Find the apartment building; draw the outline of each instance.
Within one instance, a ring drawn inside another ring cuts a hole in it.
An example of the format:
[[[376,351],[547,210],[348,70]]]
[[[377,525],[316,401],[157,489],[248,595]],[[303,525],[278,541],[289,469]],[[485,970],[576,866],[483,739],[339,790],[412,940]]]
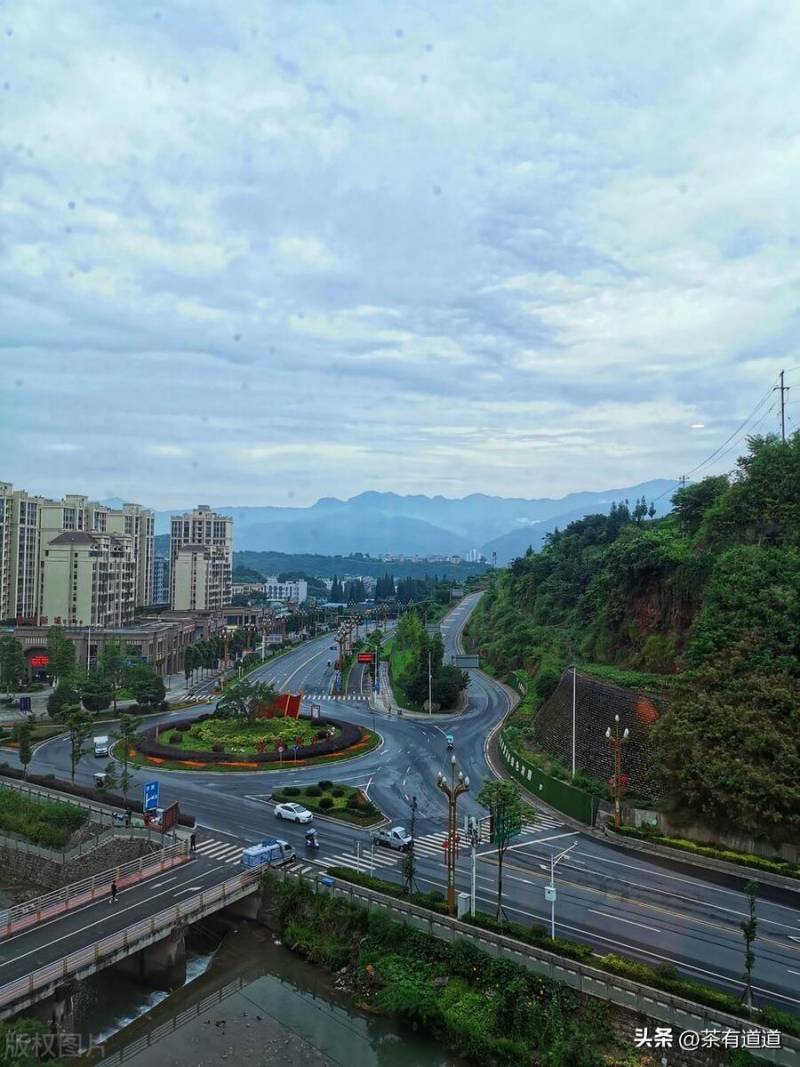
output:
[[[107,534],[130,538],[134,570],[134,604],[138,607],[152,603],[154,517],[152,512],[135,504],[126,504],[120,509],[109,508],[80,495],[68,495],[59,501],[29,495],[25,490],[16,490],[8,483],[0,483],[0,619],[13,619],[23,622],[34,622],[41,616],[60,615],[65,602],[71,604],[71,597],[54,592],[58,568],[48,567],[49,580],[46,595],[41,585],[44,555],[52,541],[63,533]],[[109,559],[119,562],[121,549],[110,551]],[[116,614],[127,615],[127,605],[123,602]]]
[[[215,545],[186,544],[180,546],[170,567],[172,590],[172,609],[176,611],[217,611],[230,602],[230,559],[223,546]]]
[[[84,530],[66,530],[42,542],[40,565],[40,610],[39,621],[41,625],[83,625],[102,628],[127,626],[133,622],[136,597],[136,567],[133,538],[124,534],[91,534]]]
[[[208,505],[199,505],[195,510],[171,517],[170,542],[170,604],[174,610],[213,610],[229,603],[232,593],[233,518],[213,512]]]
[[[168,558],[157,554],[154,558],[153,575],[153,596],[152,603],[156,605],[169,604],[170,596],[169,567],[169,562]]]

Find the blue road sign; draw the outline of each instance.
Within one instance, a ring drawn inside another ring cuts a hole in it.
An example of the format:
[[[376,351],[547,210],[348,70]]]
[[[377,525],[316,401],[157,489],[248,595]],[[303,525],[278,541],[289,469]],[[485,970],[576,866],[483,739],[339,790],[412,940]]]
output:
[[[32,709],[31,704],[31,696],[19,696],[19,710],[22,712],[31,712]]]
[[[143,806],[145,811],[157,809],[159,805],[159,785],[158,781],[149,782],[144,785],[144,799]]]

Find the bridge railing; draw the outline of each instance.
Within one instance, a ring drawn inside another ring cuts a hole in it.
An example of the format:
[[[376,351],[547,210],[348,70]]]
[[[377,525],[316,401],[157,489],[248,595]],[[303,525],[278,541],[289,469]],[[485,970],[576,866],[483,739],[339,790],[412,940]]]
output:
[[[94,875],[0,911],[0,939],[96,899],[99,893],[108,891],[113,880],[121,888],[142,880],[157,872],[168,869],[190,859],[189,842],[181,841],[160,850],[116,866]]]
[[[120,953],[128,954],[166,935],[179,924],[201,917],[213,904],[221,906],[246,894],[256,885],[263,874],[263,869],[256,868],[242,873],[171,907],[81,949],[0,987],[0,1012],[6,1006],[26,1001],[39,991],[46,990],[81,973],[90,973],[111,962]]]

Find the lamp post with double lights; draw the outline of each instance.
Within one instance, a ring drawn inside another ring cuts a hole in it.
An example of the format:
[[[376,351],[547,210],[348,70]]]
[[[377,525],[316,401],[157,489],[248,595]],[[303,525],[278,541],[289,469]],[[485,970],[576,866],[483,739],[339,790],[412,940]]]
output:
[[[442,772],[438,772],[437,787],[444,793],[448,800],[448,828],[446,844],[447,872],[447,898],[448,910],[451,915],[455,914],[455,882],[457,827],[457,798],[470,789],[469,778],[464,776],[462,771],[456,771],[456,757],[452,754],[450,764],[450,779]]]
[[[619,714],[615,714],[615,728],[608,727],[606,731],[605,736],[612,748],[613,754],[613,774],[611,783],[613,787],[615,812],[614,817],[615,826],[620,827],[622,822],[621,815],[621,800],[625,783],[621,772],[622,768],[622,746],[628,741],[629,731],[627,727],[620,734],[619,723]]]

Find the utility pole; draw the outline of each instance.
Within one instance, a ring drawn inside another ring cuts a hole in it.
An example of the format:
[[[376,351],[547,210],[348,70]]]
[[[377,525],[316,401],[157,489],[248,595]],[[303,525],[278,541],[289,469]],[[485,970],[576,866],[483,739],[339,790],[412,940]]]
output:
[[[479,840],[480,832],[477,820],[475,816],[470,816],[467,822],[467,835],[471,848],[471,881],[470,904],[470,914],[474,917],[476,913],[476,861],[477,847]]]
[[[438,774],[437,787],[444,793],[448,800],[448,829],[446,845],[447,875],[447,895],[448,911],[451,916],[455,913],[455,882],[457,827],[457,798],[469,789],[469,777],[465,777],[462,771],[456,772],[456,757],[452,754],[451,761],[451,773],[449,783],[443,771]]]
[[[790,387],[784,385],[784,370],[780,371],[780,384],[774,387],[773,391],[780,391],[780,409],[781,431],[781,438],[785,443],[785,395],[789,390]]]
[[[411,845],[405,859],[405,868],[406,892],[410,894],[414,889],[416,868],[415,859],[415,831],[417,804],[417,799],[415,794],[411,800],[411,812],[410,827]]]
[[[627,727],[620,735],[619,724],[619,715],[616,713],[613,734],[611,727],[607,728],[605,735],[613,750],[613,762],[614,772],[612,778],[612,786],[614,794],[615,811],[614,820],[616,828],[621,826],[621,800],[624,789],[624,785],[621,772],[622,766],[622,746],[628,741],[629,731]]]
[[[687,480],[687,476],[685,474],[681,475],[679,479],[679,483],[681,488],[685,488]]]
[[[545,899],[551,903],[551,939],[555,940],[555,905],[557,897],[557,893],[555,883],[555,868],[558,862],[568,854],[571,850],[577,846],[577,842],[558,854],[552,852],[550,859],[551,875],[550,884],[545,887]]]
[[[428,652],[428,693],[429,715],[432,714],[432,680],[431,657],[431,652],[429,647]]]

